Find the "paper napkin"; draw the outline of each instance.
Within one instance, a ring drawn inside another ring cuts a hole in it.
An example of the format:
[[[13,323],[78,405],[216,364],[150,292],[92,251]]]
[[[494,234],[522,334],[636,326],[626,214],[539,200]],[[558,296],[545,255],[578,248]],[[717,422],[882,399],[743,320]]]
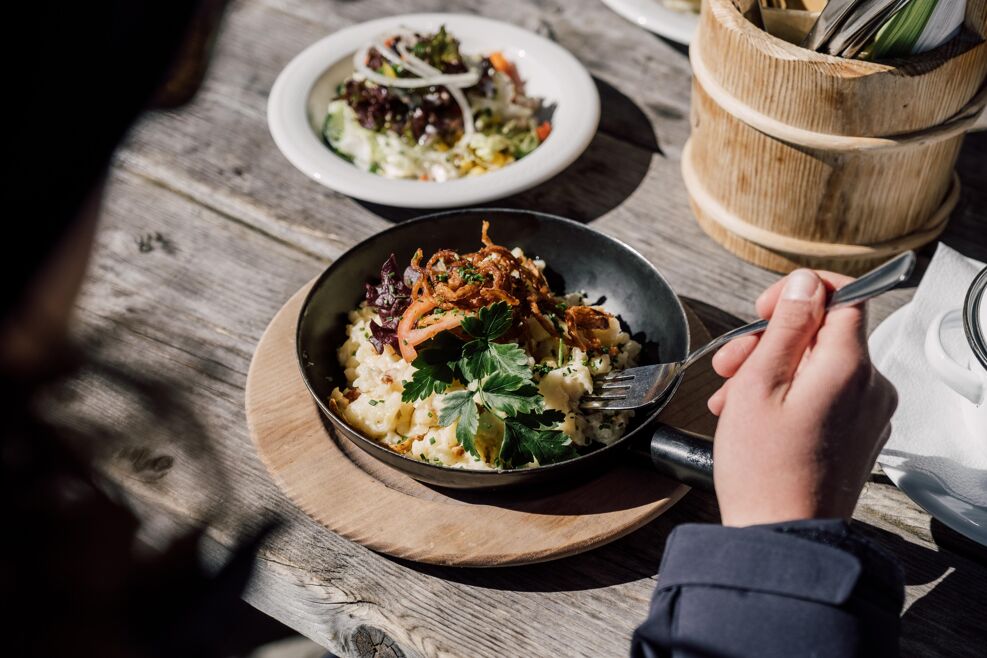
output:
[[[972,505],[987,506],[987,451],[981,438],[973,436],[963,419],[961,404],[968,403],[938,379],[927,364],[924,352],[924,342],[927,329],[940,312],[962,307],[967,289],[984,264],[977,264],[941,243],[910,305],[904,310],[905,316],[889,346],[882,346],[876,366],[898,389],[899,405],[892,421],[892,435],[878,461],[883,465],[933,477],[950,494]],[[963,349],[962,331],[954,331],[950,337],[954,343],[944,345],[950,353],[957,354]]]

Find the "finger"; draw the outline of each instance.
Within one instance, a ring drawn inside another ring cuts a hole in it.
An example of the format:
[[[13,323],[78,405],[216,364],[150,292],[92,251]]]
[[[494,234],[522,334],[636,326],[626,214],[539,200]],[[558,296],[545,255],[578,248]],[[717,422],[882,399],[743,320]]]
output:
[[[725,405],[726,399],[726,385],[719,388],[708,400],[707,405],[710,412],[715,416],[719,417],[721,414]]]
[[[715,372],[722,377],[727,378],[734,376],[757,345],[759,339],[759,335],[749,335],[731,341],[717,351],[712,360],[712,365]]]
[[[869,374],[872,370],[866,340],[866,308],[863,305],[843,308],[828,312],[825,316],[815,339],[815,344],[808,356],[800,374],[809,395],[820,387],[827,389],[831,387],[843,388],[853,381],[870,378]],[[867,377],[863,378],[863,373],[868,373]]]
[[[840,308],[827,313],[817,337],[817,350],[845,349],[866,357],[867,351],[866,331],[867,323],[867,309],[865,304],[860,304],[853,306]]]
[[[761,318],[769,319],[778,300],[787,277],[779,280],[763,292],[755,302],[755,307],[758,314]],[[826,271],[815,271],[816,275],[822,280],[828,293],[839,289],[856,279],[845,275]]]
[[[771,389],[787,388],[803,357],[807,348],[811,343],[823,319],[826,289],[821,279],[811,270],[801,269],[793,272],[787,277],[771,315],[768,326],[757,345],[738,374],[750,374],[754,381],[762,383]]]
[[[759,338],[758,334],[737,339],[729,343],[718,351],[714,357],[712,363],[714,370],[721,376],[727,378],[734,376],[755,348]],[[782,278],[762,293],[755,304],[758,314],[763,318],[770,318],[786,279]],[[829,293],[855,280],[851,277],[826,271],[816,271]]]

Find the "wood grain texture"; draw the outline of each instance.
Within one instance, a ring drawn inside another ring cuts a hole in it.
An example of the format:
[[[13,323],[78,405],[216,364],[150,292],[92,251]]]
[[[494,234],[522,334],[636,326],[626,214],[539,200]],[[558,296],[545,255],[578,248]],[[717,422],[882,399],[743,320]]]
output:
[[[337,534],[385,555],[431,564],[482,567],[529,564],[579,554],[613,541],[645,525],[669,509],[690,489],[685,485],[658,476],[645,465],[626,460],[576,486],[501,493],[446,492],[423,484],[365,455],[329,429],[304,384],[296,360],[295,334],[297,317],[310,285],[304,286],[280,309],[263,335],[252,360],[246,387],[246,419],[258,452],[280,488],[308,515]],[[704,403],[721,383],[707,360],[691,368],[661,418],[662,422],[711,437],[716,422]],[[689,310],[691,344],[702,344],[710,338],[698,317]]]
[[[800,266],[859,274],[899,252],[920,247],[939,236],[960,195],[953,169],[965,135],[987,98],[987,58],[986,25],[960,50],[959,41],[897,67],[825,56],[790,45],[752,26],[729,0],[712,0],[705,4],[698,33],[690,52],[693,66],[692,135],[682,165],[692,207],[702,228],[730,251],[761,266],[785,272]],[[971,3],[970,16],[979,10]]]
[[[742,15],[732,0],[711,0],[705,4],[695,45],[706,38],[715,40],[702,47],[705,64],[728,93],[754,109],[789,126],[832,135],[879,137],[909,133],[938,125],[959,112],[981,88],[987,68],[987,19],[984,12],[985,0],[968,0],[965,32],[942,47],[899,62],[873,62],[846,59],[809,51],[767,34]],[[742,9],[755,5],[757,0],[739,0]]]
[[[537,565],[474,570],[419,565],[382,556],[327,531],[292,504],[270,479],[248,436],[243,401],[249,360],[269,320],[291,295],[347,247],[411,213],[358,203],[310,182],[278,154],[267,132],[264,106],[271,83],[290,57],[318,38],[355,22],[412,10],[478,12],[546,34],[574,53],[600,82],[603,101],[602,129],[585,155],[555,180],[502,203],[573,216],[631,244],[654,264],[712,328],[753,319],[753,299],[778,276],[733,257],[703,233],[691,214],[680,174],[681,154],[689,133],[690,68],[684,51],[639,29],[596,2],[441,0],[397,1],[239,0],[232,3],[201,93],[183,110],[150,115],[134,129],[112,172],[98,247],[78,309],[76,337],[86,350],[89,362],[49,411],[63,423],[96,437],[98,469],[142,518],[142,538],[157,546],[189,527],[206,526],[205,559],[216,565],[241,536],[275,517],[283,527],[263,546],[247,601],[342,656],[626,656],[631,630],[644,618],[667,534],[680,523],[719,521],[715,497],[693,490],[665,514],[632,534],[588,553]],[[980,600],[987,589],[987,559],[982,551],[934,521],[877,472],[854,511],[858,526],[903,563],[907,584],[901,649],[904,656],[979,656],[987,640]],[[964,191],[942,239],[967,255],[987,260],[987,132],[968,137],[957,164]],[[909,300],[913,291],[905,287],[870,303],[869,327]],[[156,383],[137,395],[129,381]],[[140,237],[151,236],[149,252],[139,249]]]

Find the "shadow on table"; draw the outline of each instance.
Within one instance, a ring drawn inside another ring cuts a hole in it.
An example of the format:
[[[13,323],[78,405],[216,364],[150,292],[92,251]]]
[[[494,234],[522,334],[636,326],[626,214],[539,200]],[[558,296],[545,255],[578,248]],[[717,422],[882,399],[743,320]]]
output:
[[[984,162],[987,151],[987,131],[968,134],[960,153],[956,168],[961,180],[962,190],[960,202],[940,240],[965,255],[983,262],[987,262],[987,220],[984,216],[984,211],[987,206],[987,167]]]
[[[941,236],[916,251],[919,257],[915,270],[904,287],[913,288],[919,285],[940,241],[963,255],[987,263],[987,221],[982,214],[987,206],[987,170],[984,166],[984,158],[987,153],[987,131],[968,134],[956,165],[956,170],[961,180],[962,187],[960,200]]]
[[[445,580],[482,588],[511,591],[552,592],[581,591],[655,578],[668,535],[677,526],[683,523],[719,523],[719,513],[714,493],[692,490],[678,503],[658,518],[626,536],[588,552],[552,561],[530,565],[484,569],[448,567],[416,563],[396,558],[388,558],[408,568]],[[647,605],[642,601],[641,616],[643,620]]]
[[[855,527],[898,559],[904,570],[906,584],[910,586],[932,584],[932,589],[912,604],[902,615],[901,655],[979,655],[976,647],[984,645],[987,635],[983,622],[981,601],[987,588],[987,579],[973,561],[985,562],[985,549],[955,533],[933,519],[930,531],[941,550],[934,550],[914,544],[893,533],[857,521]],[[715,501],[711,493],[693,492],[674,510],[629,536],[587,553],[540,564],[492,569],[470,569],[433,566],[395,560],[407,567],[432,576],[474,587],[500,590],[542,592],[582,591],[655,577],[668,535],[676,525],[686,522],[716,522]],[[642,600],[640,617],[644,618],[646,603]]]
[[[167,476],[175,464],[188,460],[200,464],[209,477],[208,485],[203,487],[201,500],[205,501],[227,489],[229,475],[212,442],[207,439],[209,433],[199,414],[191,405],[186,384],[164,374],[147,372],[137,365],[114,359],[111,351],[112,335],[88,335],[73,347],[72,357],[76,361],[63,379],[53,382],[39,402],[40,413],[82,454],[95,462],[112,464],[124,477],[152,486]],[[98,386],[109,408],[121,413],[110,418],[99,413],[84,393]],[[225,374],[220,364],[200,358],[193,367],[218,379]],[[224,511],[208,506],[196,510],[197,517],[204,525],[222,516]],[[131,319],[131,326],[136,330],[141,323]]]
[[[733,329],[744,325],[747,321],[740,318],[711,304],[692,297],[680,296],[683,301],[699,316],[711,337],[716,337]],[[693,349],[699,346],[695,345]]]
[[[584,222],[598,218],[618,206],[637,189],[647,173],[653,156],[662,152],[650,121],[641,109],[627,96],[608,83],[594,77],[601,101],[601,116],[599,128],[588,148],[576,161],[558,175],[531,189],[510,197],[469,207],[498,207],[533,210],[559,215]],[[357,200],[359,204],[371,212],[389,221],[399,222],[430,213],[435,210],[402,208]]]
[[[481,588],[510,591],[543,592],[562,592],[595,589],[654,577],[657,572],[666,539],[673,526],[663,516],[632,534],[589,552],[538,564],[483,569],[448,567],[416,563],[396,558],[388,558],[406,567],[441,579]],[[642,619],[646,610],[642,605]]]
[[[987,563],[987,550],[932,519],[931,533],[940,550],[933,550],[912,543],[895,534],[858,521],[855,526],[863,533],[897,558],[904,569],[906,584],[911,586],[935,583],[930,591],[913,603],[902,615],[901,655],[982,655],[976,647],[983,647],[987,639],[987,628],[983,623],[983,595],[987,588],[987,579],[974,562]]]
[[[689,45],[679,43],[660,35],[654,35],[657,40],[662,42],[672,49],[685,56],[688,57],[689,53]]]

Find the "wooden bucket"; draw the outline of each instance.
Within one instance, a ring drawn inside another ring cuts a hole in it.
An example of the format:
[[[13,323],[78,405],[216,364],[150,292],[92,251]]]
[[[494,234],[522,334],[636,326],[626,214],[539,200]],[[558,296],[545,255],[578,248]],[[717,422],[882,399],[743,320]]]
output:
[[[951,42],[931,52],[890,64],[841,59],[806,50],[769,35],[746,18],[757,0],[710,0],[706,0],[690,55],[693,70],[692,133],[683,153],[683,174],[694,213],[704,231],[740,258],[783,273],[802,266],[857,274],[898,253],[926,244],[941,233],[959,197],[959,181],[953,170],[964,136],[987,102],[987,0],[969,0],[964,32]]]

